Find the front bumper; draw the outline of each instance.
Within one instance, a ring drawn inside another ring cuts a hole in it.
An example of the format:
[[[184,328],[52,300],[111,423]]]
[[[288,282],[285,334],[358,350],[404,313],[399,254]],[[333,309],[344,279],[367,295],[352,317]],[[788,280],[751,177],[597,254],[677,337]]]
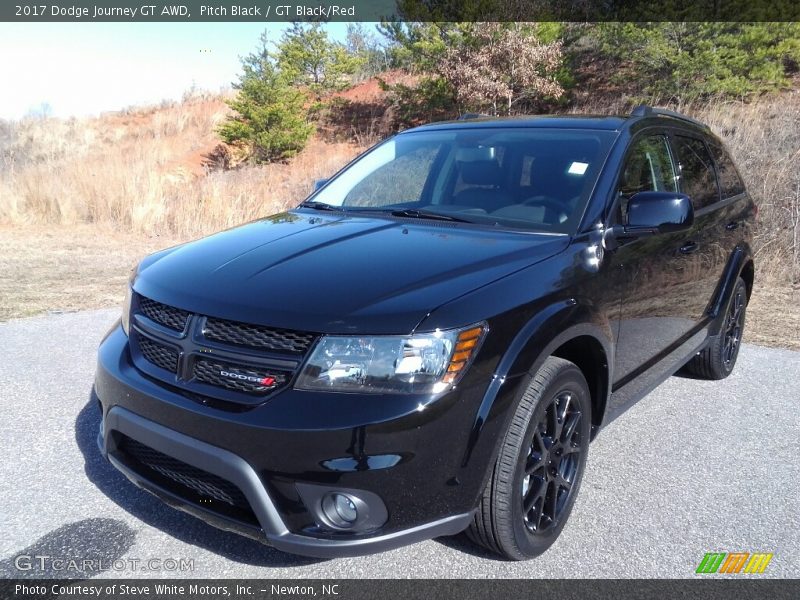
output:
[[[262,405],[237,412],[214,407],[151,380],[137,371],[131,362],[124,333],[117,327],[101,344],[95,386],[104,416],[98,440],[101,452],[133,482],[167,502],[220,528],[252,537],[287,552],[318,557],[352,556],[378,552],[438,536],[455,534],[467,528],[483,484],[483,468],[472,463],[466,469],[462,462],[471,424],[487,386],[468,384],[439,398],[426,400],[424,410],[410,410],[397,402],[371,396],[364,411],[330,415],[335,428],[320,429],[319,424],[340,401],[353,407],[353,399],[344,395],[283,391]],[[138,469],[126,458],[119,441],[128,438],[175,460],[231,483],[243,494],[255,519],[240,519],[180,493]],[[386,520],[381,526],[362,532],[334,531],[319,522],[302,491],[303,486],[335,491],[355,490],[378,496],[386,507]]]
[[[170,505],[202,519],[219,528],[241,534],[268,543],[281,551],[317,557],[353,556],[384,551],[434,537],[459,533],[468,525],[472,513],[451,516],[408,529],[366,538],[344,539],[325,539],[296,534],[289,531],[255,471],[247,462],[230,452],[184,435],[141,417],[116,405],[106,413],[98,440],[99,448],[112,464],[138,486],[152,493]],[[138,474],[119,459],[114,438],[114,433],[121,433],[139,441],[151,448],[234,483],[244,493],[261,527],[253,527],[186,502],[179,496]]]

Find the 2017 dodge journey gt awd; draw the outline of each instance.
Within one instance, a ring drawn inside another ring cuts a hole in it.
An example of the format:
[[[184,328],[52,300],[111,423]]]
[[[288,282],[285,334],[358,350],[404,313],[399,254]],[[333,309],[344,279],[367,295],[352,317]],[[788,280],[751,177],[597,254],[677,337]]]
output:
[[[98,442],[102,453],[133,482],[167,502],[217,526],[259,539],[287,552],[323,557],[365,554],[465,530],[474,541],[507,558],[524,559],[543,553],[562,532],[579,490],[591,440],[598,430],[681,367],[709,380],[727,377],[736,362],[755,271],[750,244],[755,208],[725,148],[706,126],[676,113],[641,106],[628,117],[575,117],[476,118],[426,125],[397,134],[363,154],[318,188],[298,208],[147,256],[133,272],[121,320],[101,342],[95,388],[103,416]]]

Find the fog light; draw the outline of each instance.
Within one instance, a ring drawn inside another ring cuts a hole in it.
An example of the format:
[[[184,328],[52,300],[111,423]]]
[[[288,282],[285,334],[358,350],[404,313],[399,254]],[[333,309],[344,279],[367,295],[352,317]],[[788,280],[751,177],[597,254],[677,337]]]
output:
[[[329,493],[323,498],[322,507],[326,518],[335,526],[343,528],[349,528],[358,520],[358,509],[355,500],[347,495],[339,493]]]
[[[373,492],[361,489],[337,488],[321,485],[296,482],[295,485],[304,505],[312,517],[316,525],[324,529],[352,533],[362,533],[377,530],[388,521],[388,512],[382,499]]]
[[[337,513],[344,521],[353,522],[357,519],[357,510],[355,505],[349,497],[339,494],[335,494],[335,508]]]

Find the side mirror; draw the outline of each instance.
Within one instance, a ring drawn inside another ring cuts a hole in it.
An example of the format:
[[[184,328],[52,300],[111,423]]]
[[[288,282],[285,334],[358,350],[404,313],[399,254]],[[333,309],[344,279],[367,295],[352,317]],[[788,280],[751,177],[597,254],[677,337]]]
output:
[[[664,192],[647,191],[637,193],[629,199],[627,214],[627,225],[614,227],[614,234],[619,237],[637,237],[656,234],[670,233],[688,230],[692,226],[694,219],[694,212],[690,198],[686,195],[673,192]]]
[[[323,178],[321,179],[316,179],[312,181],[313,190],[311,191],[315,192],[324,186],[329,180],[329,178]]]

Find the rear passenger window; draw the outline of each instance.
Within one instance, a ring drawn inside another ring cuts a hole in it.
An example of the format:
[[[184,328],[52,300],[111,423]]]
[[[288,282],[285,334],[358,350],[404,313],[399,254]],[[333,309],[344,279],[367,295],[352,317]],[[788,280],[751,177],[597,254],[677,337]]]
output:
[[[681,191],[690,197],[696,210],[719,201],[719,191],[712,161],[704,142],[698,139],[681,136],[674,137],[676,155],[680,168]]]
[[[721,146],[711,145],[711,150],[716,164],[722,196],[722,200],[745,192],[745,188],[733,162],[727,152]]]

